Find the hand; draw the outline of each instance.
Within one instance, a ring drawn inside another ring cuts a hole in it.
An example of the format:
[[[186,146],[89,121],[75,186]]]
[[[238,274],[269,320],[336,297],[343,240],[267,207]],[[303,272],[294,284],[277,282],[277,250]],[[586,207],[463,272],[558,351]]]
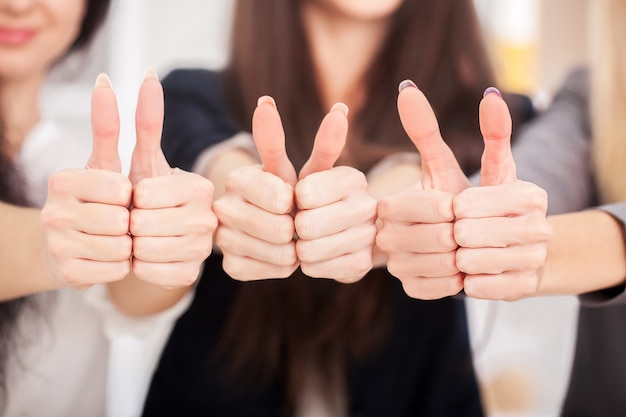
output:
[[[454,198],[454,214],[456,218],[453,235],[460,247],[457,251],[457,267],[466,274],[464,285],[466,294],[476,298],[513,300],[533,294],[537,291],[547,254],[547,245],[551,230],[546,218],[547,198],[545,191],[533,184],[517,180],[515,166],[510,149],[511,121],[507,106],[498,94],[492,93],[484,97],[480,105],[480,122],[485,144],[485,149],[482,157],[480,187],[469,188]]]
[[[131,199],[132,187],[128,178],[121,174],[121,165],[118,153],[119,119],[116,100],[107,77],[99,75],[92,96],[92,122],[93,146],[86,170],[74,169],[61,171],[50,178],[47,201],[41,213],[41,219],[45,231],[52,274],[62,285],[74,288],[85,288],[95,284],[122,280],[131,270],[132,241],[129,232],[129,207]]]
[[[260,98],[253,116],[253,135],[263,166],[250,166],[237,169],[230,173],[227,180],[225,194],[214,203],[214,210],[219,220],[219,226],[216,233],[216,243],[223,253],[223,268],[233,278],[244,281],[271,278],[284,278],[290,276],[299,266],[295,248],[294,236],[295,228],[292,213],[294,206],[294,186],[296,182],[296,172],[286,155],[283,127],[273,99],[267,96]]]
[[[311,156],[301,171],[299,181],[285,151],[284,132],[275,103],[271,97],[261,97],[253,117],[253,137],[262,162],[262,166],[243,167],[230,173],[226,187],[226,194],[214,203],[214,209],[220,221],[215,241],[224,254],[224,270],[235,279],[244,280],[289,277],[300,265],[306,275],[324,277],[344,282],[352,282],[362,277],[371,267],[372,250],[375,233],[375,201],[365,193],[366,185],[364,176],[356,170],[346,167],[332,168],[343,148],[347,133],[347,110],[342,104],[335,107],[324,119],[319,129]],[[299,238],[294,241],[295,232]]]
[[[377,246],[388,254],[387,270],[401,281],[405,292],[413,298],[434,299],[456,294],[463,288],[463,273],[456,267],[456,254],[457,244],[454,237],[454,221],[453,200],[455,195],[470,185],[452,152],[442,139],[436,118],[425,96],[411,83],[409,88],[402,88],[398,97],[398,110],[405,130],[421,155],[423,176],[422,180],[413,186],[397,193],[383,197],[378,204],[378,216],[382,225],[377,236]]]
[[[98,283],[120,281],[132,270],[139,279],[168,288],[189,285],[197,279],[200,265],[210,253],[212,245],[212,233],[216,226],[216,219],[211,209],[212,184],[200,176],[170,169],[159,147],[163,114],[163,101],[162,90],[154,72],[149,71],[140,91],[137,112],[137,144],[133,152],[130,179],[122,175],[118,147],[120,124],[116,99],[108,79],[104,74],[99,76],[93,93],[91,114],[93,135],[93,149],[86,170],[66,170],[54,175],[50,180],[48,200],[42,212],[42,220],[46,233],[54,276],[67,286],[82,288]]]
[[[136,143],[132,156],[129,175],[133,188],[129,230],[133,238],[133,250],[132,269],[138,279],[163,287],[172,288],[192,285],[199,276],[200,266],[212,251],[213,233],[217,226],[217,219],[212,210],[213,185],[202,176],[170,167],[160,147],[163,116],[163,91],[155,72],[149,69],[139,91],[136,113]]]
[[[376,200],[367,193],[367,182],[364,174],[354,168],[342,166],[332,168],[344,148],[348,130],[347,107],[342,104],[336,104],[323,120],[316,136],[311,156],[302,168],[295,190],[295,199],[298,210],[295,219],[295,227],[298,237],[296,244],[296,251],[303,272],[312,277],[329,278],[346,283],[354,282],[362,278],[373,266],[373,250],[376,233]]]
[[[389,252],[389,270],[401,280],[407,294],[415,298],[438,298],[457,293],[463,286],[467,295],[479,298],[500,299],[515,299],[536,291],[546,252],[549,226],[545,218],[547,199],[545,192],[533,184],[517,181],[510,146],[511,122],[506,104],[496,95],[488,93],[481,103],[480,123],[485,142],[481,171],[481,187],[470,187],[452,154],[441,138],[433,113],[424,96],[416,88],[406,88],[400,93],[398,107],[405,128],[423,157],[425,177],[421,184],[385,199],[379,205],[379,215],[384,225],[377,239],[378,246]],[[419,138],[431,138],[426,141]]]

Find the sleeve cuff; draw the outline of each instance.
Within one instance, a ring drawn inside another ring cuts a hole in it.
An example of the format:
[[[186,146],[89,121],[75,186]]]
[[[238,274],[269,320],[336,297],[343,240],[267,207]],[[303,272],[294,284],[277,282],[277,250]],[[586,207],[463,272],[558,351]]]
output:
[[[601,307],[617,305],[626,305],[626,285],[620,285],[615,287],[580,295],[579,298],[582,305],[589,307]],[[597,208],[610,214],[621,223],[623,232],[626,239],[626,203],[620,202],[597,207]]]
[[[203,151],[198,157],[192,168],[192,172],[203,175],[216,158],[227,151],[236,149],[243,150],[247,152],[260,162],[260,158],[251,134],[246,132],[239,132],[234,136],[210,147]]]

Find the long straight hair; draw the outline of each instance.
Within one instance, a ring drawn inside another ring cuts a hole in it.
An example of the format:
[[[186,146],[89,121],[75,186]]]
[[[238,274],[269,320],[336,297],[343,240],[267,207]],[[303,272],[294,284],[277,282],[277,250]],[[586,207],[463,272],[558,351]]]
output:
[[[592,145],[594,168],[602,202],[608,203],[626,200],[626,40],[626,29],[623,23],[626,18],[626,3],[621,0],[598,0],[591,3],[590,47],[591,78],[590,89],[590,105],[593,138]]]
[[[471,0],[406,0],[393,16],[386,38],[370,65],[364,81],[365,103],[355,116],[342,162],[366,172],[385,155],[404,150],[416,150],[401,127],[396,107],[397,84],[404,79],[411,78],[427,95],[437,115],[443,135],[468,174],[478,168],[483,145],[478,126],[478,104],[485,88],[495,83],[478,20]],[[219,352],[227,357],[232,376],[253,375],[266,383],[269,378],[285,381],[291,406],[295,405],[306,379],[306,372],[314,366],[325,385],[329,396],[338,390],[345,394],[345,377],[349,365],[374,351],[380,346],[392,324],[390,290],[391,277],[382,269],[376,269],[355,284],[346,285],[327,280],[306,278],[299,270],[289,279],[245,283],[239,292],[224,330]],[[301,16],[302,0],[238,0],[235,11],[230,62],[224,73],[224,88],[231,111],[241,127],[250,131],[252,115],[259,95],[270,94],[276,99],[285,130],[287,152],[296,169],[300,168],[310,153],[317,128],[327,109],[323,108],[311,53]]]

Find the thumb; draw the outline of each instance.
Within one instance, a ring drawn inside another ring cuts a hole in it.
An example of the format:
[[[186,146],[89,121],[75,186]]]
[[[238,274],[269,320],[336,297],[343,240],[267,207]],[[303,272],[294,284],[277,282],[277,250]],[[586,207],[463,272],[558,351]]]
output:
[[[422,183],[425,188],[438,190],[456,194],[469,186],[469,182],[459,165],[452,151],[444,141],[441,135],[436,117],[427,99],[411,80],[405,80],[399,85],[398,110],[402,124],[406,132],[415,145],[420,154],[422,165],[423,176]]]
[[[160,147],[164,113],[164,101],[163,90],[156,73],[153,69],[148,69],[145,74],[144,79],[140,88],[135,116],[136,142],[132,155],[129,177],[132,183],[137,184],[141,179],[171,174],[171,169]]]
[[[324,118],[316,135],[311,155],[300,171],[299,179],[303,179],[310,174],[332,168],[339,157],[345,145],[348,131],[348,119],[347,121],[348,107],[342,103],[336,103]]]
[[[507,106],[498,90],[494,86],[485,90],[484,96],[480,104],[479,113],[480,127],[484,140],[485,146],[481,162],[481,168],[480,185],[496,185],[517,180],[515,164],[512,155],[510,143],[512,128],[511,117]]]
[[[92,152],[86,166],[87,168],[108,170],[121,173],[121,163],[118,151],[118,146],[120,127],[119,113],[116,98],[111,86],[110,81],[106,74],[102,73],[97,77],[94,89],[91,98]]]
[[[256,147],[258,151],[265,171],[275,175],[291,185],[295,185],[296,181],[296,175],[295,170],[287,155],[285,145],[285,136],[283,126],[273,98],[269,96],[263,96],[258,99],[257,106],[253,114],[252,127],[253,136]]]

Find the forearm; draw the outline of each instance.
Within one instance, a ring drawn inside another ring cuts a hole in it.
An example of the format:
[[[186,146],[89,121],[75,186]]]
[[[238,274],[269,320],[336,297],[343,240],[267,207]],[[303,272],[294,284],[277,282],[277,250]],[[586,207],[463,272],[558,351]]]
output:
[[[626,280],[626,250],[622,226],[616,219],[607,213],[599,210],[591,210],[582,212],[552,216],[548,218],[553,230],[552,237],[549,244],[547,258],[538,293],[543,295],[552,294],[580,294],[613,287],[623,284]]]
[[[50,270],[47,255],[47,249],[44,232],[40,222],[40,211],[36,209],[13,206],[5,203],[0,203],[0,227],[2,231],[0,244],[2,248],[0,252],[0,274],[2,278],[0,288],[0,300],[11,299],[38,292],[61,288],[60,282],[54,279]]]

